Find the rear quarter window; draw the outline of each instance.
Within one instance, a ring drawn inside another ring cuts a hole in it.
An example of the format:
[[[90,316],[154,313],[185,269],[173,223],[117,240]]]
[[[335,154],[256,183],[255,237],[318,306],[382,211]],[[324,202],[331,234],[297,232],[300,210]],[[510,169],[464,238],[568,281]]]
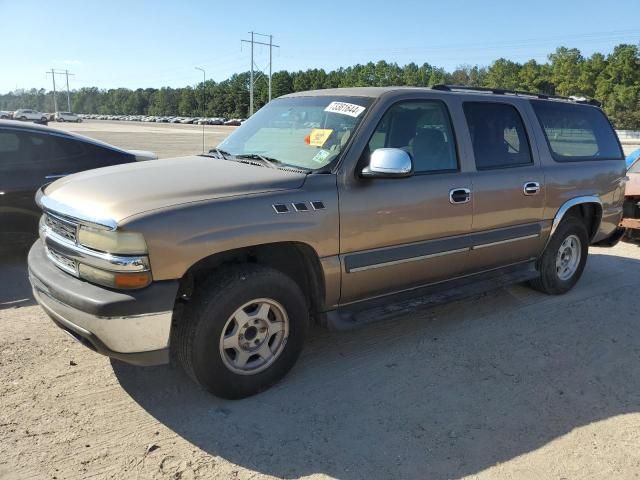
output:
[[[532,100],[531,103],[544,133],[554,160],[560,161],[618,160],[623,158],[623,154],[614,131],[606,116],[600,109],[591,106],[540,100]]]

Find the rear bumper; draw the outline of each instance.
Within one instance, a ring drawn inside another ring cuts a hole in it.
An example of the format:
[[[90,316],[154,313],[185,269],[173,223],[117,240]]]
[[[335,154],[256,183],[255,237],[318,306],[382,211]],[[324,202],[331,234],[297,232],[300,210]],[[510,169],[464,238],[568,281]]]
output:
[[[640,229],[640,219],[634,218],[623,218],[619,225],[622,227],[632,229]]]
[[[40,239],[31,248],[28,259],[30,280],[35,298],[54,323],[84,345],[99,353],[137,365],[155,365],[169,362],[169,343],[173,308],[178,286],[178,281],[155,282],[145,289],[126,292],[111,290],[94,285],[66,274],[52,264],[47,258]]]

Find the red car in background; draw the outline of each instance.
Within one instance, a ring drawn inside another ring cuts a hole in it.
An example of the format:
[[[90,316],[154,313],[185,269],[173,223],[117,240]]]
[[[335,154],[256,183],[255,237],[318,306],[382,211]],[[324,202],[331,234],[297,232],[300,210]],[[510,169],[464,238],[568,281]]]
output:
[[[619,226],[627,228],[626,238],[636,240],[640,240],[640,157],[630,166],[627,172],[629,179],[626,185],[625,194],[625,200],[623,206],[623,218]]]

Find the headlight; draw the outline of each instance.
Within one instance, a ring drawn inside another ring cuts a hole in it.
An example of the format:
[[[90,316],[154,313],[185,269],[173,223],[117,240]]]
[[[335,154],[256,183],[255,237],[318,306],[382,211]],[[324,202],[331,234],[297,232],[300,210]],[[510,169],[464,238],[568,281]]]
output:
[[[84,246],[98,251],[116,254],[130,255],[147,254],[147,246],[143,236],[139,233],[117,231],[110,231],[94,229],[84,226],[80,226],[78,234],[78,243]]]
[[[84,264],[78,264],[78,271],[79,277],[89,282],[108,287],[118,289],[134,289],[143,288],[149,285],[153,279],[150,271],[138,272],[117,272],[107,271]]]

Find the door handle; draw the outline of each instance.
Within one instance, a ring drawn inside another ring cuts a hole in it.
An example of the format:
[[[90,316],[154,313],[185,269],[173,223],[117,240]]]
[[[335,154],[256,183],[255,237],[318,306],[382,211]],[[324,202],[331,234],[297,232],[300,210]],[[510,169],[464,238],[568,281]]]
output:
[[[52,174],[50,175],[45,176],[46,181],[47,180],[58,179],[70,175],[68,174]]]
[[[530,196],[538,194],[540,191],[540,184],[537,182],[530,181],[532,182],[526,182],[523,186],[523,194],[526,196]]]
[[[461,204],[468,203],[471,198],[471,190],[467,188],[454,188],[449,191],[449,200],[451,204]]]

